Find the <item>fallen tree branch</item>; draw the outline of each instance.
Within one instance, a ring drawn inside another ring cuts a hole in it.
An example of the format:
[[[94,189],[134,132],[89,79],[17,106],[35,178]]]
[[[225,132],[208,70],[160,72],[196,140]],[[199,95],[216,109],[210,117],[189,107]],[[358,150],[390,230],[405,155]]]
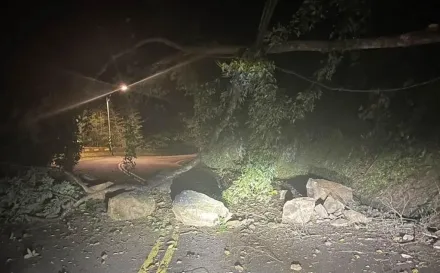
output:
[[[50,220],[55,220],[64,218],[86,201],[94,199],[95,200],[105,200],[107,193],[118,191],[146,190],[153,188],[152,186],[148,185],[144,185],[124,184],[116,185],[112,182],[107,182],[93,186],[89,187],[81,181],[81,179],[70,172],[63,170],[68,179],[73,183],[78,185],[85,191],[86,195],[78,200],[69,207],[65,209],[63,213],[59,217],[55,218],[47,219]]]
[[[87,194],[87,195],[77,201],[71,206],[64,211],[59,218],[59,219],[63,219],[64,218],[68,215],[75,209],[79,207],[80,205],[89,200],[105,200],[107,192],[108,193],[113,192],[121,190],[125,191],[129,191],[137,189],[143,189],[147,187],[148,186],[142,185],[129,185],[126,184],[122,185],[114,185],[96,192]]]
[[[324,53],[334,51],[348,51],[395,48],[401,48],[440,43],[440,31],[436,28],[429,28],[424,30],[405,33],[400,35],[377,37],[340,40],[296,40],[288,41],[284,43],[270,46],[265,49],[266,54],[277,54],[302,51],[307,52],[319,52]],[[110,60],[105,64],[97,74],[96,78],[100,77],[115,60],[146,45],[153,43],[161,43],[173,48],[185,54],[217,55],[221,56],[223,55],[231,56],[236,55],[243,51],[248,46],[236,45],[223,45],[201,46],[183,46],[173,41],[159,37],[157,38],[150,38],[140,41],[130,48],[122,51],[112,56]],[[167,58],[162,62],[166,63],[177,57],[174,54],[171,58]]]
[[[322,52],[322,53],[334,51],[344,51],[365,50],[376,49],[401,48],[417,46],[438,43],[440,43],[440,32],[438,31],[422,30],[424,31],[418,31],[406,33],[400,35],[371,38],[365,38],[341,40],[324,41],[314,40],[301,40],[289,41],[285,43],[273,46],[267,49],[267,53],[272,54],[277,54],[297,51]]]

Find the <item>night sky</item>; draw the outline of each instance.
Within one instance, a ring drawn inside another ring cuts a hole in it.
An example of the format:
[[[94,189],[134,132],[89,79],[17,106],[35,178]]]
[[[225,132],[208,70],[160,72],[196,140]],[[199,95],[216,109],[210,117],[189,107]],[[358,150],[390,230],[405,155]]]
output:
[[[41,1],[37,3],[24,5],[16,0],[4,14],[10,15],[5,20],[4,27],[8,29],[7,45],[17,54],[6,54],[21,61],[25,58],[40,58],[50,62],[55,62],[89,75],[94,73],[110,55],[128,47],[137,41],[150,37],[166,37],[184,44],[205,43],[214,41],[225,44],[251,44],[255,38],[260,17],[265,1],[233,1],[229,0],[217,1],[166,1],[125,1],[115,4],[110,1],[82,1]],[[412,2],[405,4],[400,1],[373,1],[372,33],[377,35],[402,32],[422,29],[440,18],[438,14],[440,4],[427,0]],[[280,1],[274,15],[273,22],[286,22],[301,1]],[[149,53],[156,54],[154,47]]]
[[[61,1],[43,1],[31,4],[25,4],[17,1],[9,3],[2,23],[6,50],[4,55],[6,67],[7,82],[4,93],[10,96],[7,106],[11,106],[12,96],[22,101],[26,98],[35,105],[34,94],[40,92],[38,86],[42,83],[55,82],[50,88],[58,88],[57,74],[49,71],[69,71],[74,74],[93,77],[111,55],[129,47],[138,41],[150,37],[164,37],[185,45],[210,43],[251,45],[255,39],[261,14],[265,1],[169,1],[121,1],[117,4],[106,1]],[[374,36],[400,33],[423,29],[429,24],[438,23],[440,11],[438,1],[418,1],[405,4],[401,1],[372,1],[373,11],[368,35]],[[376,75],[370,75],[380,84],[384,83],[389,85],[400,84],[411,73],[417,72],[415,78],[419,77],[423,80],[434,75],[438,67],[433,64],[437,60],[419,50],[410,49],[401,54],[389,51],[389,65],[384,60],[383,54],[372,56],[370,60],[384,63],[374,63]],[[308,60],[313,58],[310,53],[294,53],[275,57],[284,64],[308,75],[317,68]],[[137,58],[147,65],[174,51],[159,44],[142,48],[135,53]],[[286,1],[278,3],[272,22],[287,22],[294,11],[302,1]],[[405,66],[410,68],[400,78],[389,74],[390,68],[399,69]],[[346,75],[334,78],[337,84],[346,84]],[[73,86],[55,92],[75,92]],[[325,38],[327,34],[318,34],[314,38]],[[401,60],[410,60],[405,65],[399,64]],[[8,107],[4,107],[2,112],[7,112]],[[436,51],[434,47],[426,50]]]

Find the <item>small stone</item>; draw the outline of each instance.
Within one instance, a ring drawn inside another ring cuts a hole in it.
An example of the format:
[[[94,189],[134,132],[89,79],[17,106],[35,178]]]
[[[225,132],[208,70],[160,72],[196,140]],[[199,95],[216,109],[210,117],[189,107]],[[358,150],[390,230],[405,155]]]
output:
[[[238,262],[236,262],[234,266],[235,269],[239,272],[243,272],[244,269],[242,265]]]
[[[302,267],[300,263],[298,262],[292,262],[291,265],[291,270],[296,271],[301,271],[302,269]]]
[[[415,239],[413,235],[405,234],[402,239],[404,239],[402,240],[406,242],[413,241]]]
[[[177,259],[176,263],[179,264],[183,263],[182,262],[182,260],[178,259]]]
[[[108,256],[106,252],[102,252],[101,257],[102,260],[105,260]]]
[[[440,251],[440,240],[439,240],[433,244],[433,248],[435,249],[439,249]]]
[[[231,229],[237,228],[243,225],[243,223],[238,220],[231,220],[227,222],[226,221],[226,226],[229,228],[233,228]]]
[[[225,249],[224,252],[225,255],[228,256],[230,255],[230,251],[227,249]]]
[[[252,225],[249,225],[249,229],[251,230],[255,230],[256,226],[254,224],[250,224]]]
[[[326,241],[324,244],[327,246],[331,246],[333,244],[329,241]]]
[[[333,220],[330,224],[333,226],[338,227],[344,227],[349,226],[349,221],[344,219],[339,218],[341,219],[337,219]]]
[[[406,259],[410,259],[413,257],[410,255],[402,253],[401,256]]]
[[[284,201],[286,199],[286,195],[288,191],[286,190],[281,190],[280,192],[279,190],[280,197],[279,195],[279,199]]]

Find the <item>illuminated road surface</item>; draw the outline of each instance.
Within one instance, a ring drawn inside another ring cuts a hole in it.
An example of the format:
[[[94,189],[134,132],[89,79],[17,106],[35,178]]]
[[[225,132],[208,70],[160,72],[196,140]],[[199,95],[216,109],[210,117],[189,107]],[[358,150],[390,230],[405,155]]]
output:
[[[143,273],[148,272],[167,273],[225,273],[230,272],[277,273],[292,272],[300,266],[301,270],[296,272],[333,273],[374,272],[440,272],[440,251],[435,251],[431,247],[418,244],[399,245],[393,242],[389,229],[384,229],[382,222],[358,229],[332,227],[325,223],[302,229],[288,227],[268,221],[262,220],[263,216],[249,216],[247,222],[237,229],[211,228],[198,229],[175,224],[164,228],[156,228],[153,221],[138,220],[134,221],[111,221],[103,211],[98,213],[85,211],[77,213],[65,223],[45,224],[43,223],[25,227],[6,227],[1,235],[0,259],[0,272],[27,273],[93,273]],[[118,167],[121,157],[107,157],[80,162],[76,169],[77,173],[88,174],[100,179],[121,183],[133,180],[120,171]],[[136,174],[142,177],[147,177],[164,168],[174,168],[189,158],[184,156],[171,157],[142,157],[137,160]],[[28,259],[23,258],[27,248],[35,249],[39,256]],[[431,263],[431,268],[420,268],[425,260]],[[167,221],[173,214],[163,214],[163,221]],[[400,254],[410,255],[404,257]]]
[[[87,159],[79,162],[74,171],[79,174],[89,174],[101,180],[117,182],[115,183],[133,182],[131,177],[129,177],[119,170],[118,165],[123,161],[123,157],[116,156],[114,157],[106,157]],[[177,156],[141,156],[135,160],[136,166],[133,172],[142,177],[147,178],[159,171],[163,170],[179,168],[179,164],[182,164],[192,159],[196,155],[179,155]]]

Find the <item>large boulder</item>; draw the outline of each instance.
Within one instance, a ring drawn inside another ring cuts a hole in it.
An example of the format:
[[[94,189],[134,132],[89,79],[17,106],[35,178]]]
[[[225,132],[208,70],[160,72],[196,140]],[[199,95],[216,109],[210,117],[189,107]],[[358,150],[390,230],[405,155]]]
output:
[[[296,198],[286,202],[283,207],[282,222],[289,224],[295,224],[303,225],[311,220],[314,213],[315,203],[315,199],[308,197],[299,197],[301,198]]]
[[[341,202],[346,205],[353,202],[353,190],[350,188],[338,183],[322,179],[316,179],[310,178],[306,185],[307,192],[307,196],[312,198],[315,200],[326,200],[329,195],[332,195],[336,199],[337,199]]]
[[[115,196],[109,199],[108,206],[108,214],[112,219],[117,220],[131,220],[145,217],[151,215],[154,211],[156,207],[156,203],[153,197],[149,196],[144,193],[133,191],[131,192],[125,192]]]
[[[231,218],[231,214],[222,202],[216,200],[204,194],[189,190],[184,190],[176,196],[173,202],[173,207],[172,209],[177,219],[186,225],[197,226],[217,226],[223,218],[225,222]]]

